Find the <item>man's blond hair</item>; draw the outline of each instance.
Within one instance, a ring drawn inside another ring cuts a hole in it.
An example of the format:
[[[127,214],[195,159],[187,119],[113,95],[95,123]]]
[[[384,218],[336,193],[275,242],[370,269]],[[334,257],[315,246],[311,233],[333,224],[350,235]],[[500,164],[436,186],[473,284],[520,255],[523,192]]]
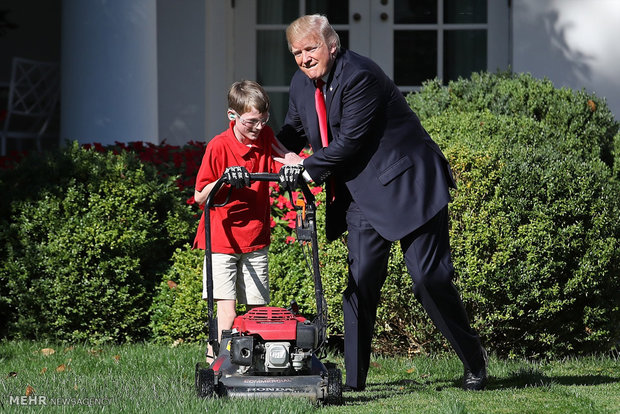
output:
[[[289,25],[286,30],[286,35],[289,51],[293,50],[291,44],[311,34],[318,35],[328,47],[336,46],[337,50],[341,48],[339,36],[330,24],[326,16],[318,14],[306,15],[298,18]]]

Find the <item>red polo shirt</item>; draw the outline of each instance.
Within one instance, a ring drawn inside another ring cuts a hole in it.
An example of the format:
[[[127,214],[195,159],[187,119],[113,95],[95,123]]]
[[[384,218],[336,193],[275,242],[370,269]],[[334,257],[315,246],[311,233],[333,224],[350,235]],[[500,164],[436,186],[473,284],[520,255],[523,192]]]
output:
[[[262,249],[270,244],[270,213],[269,182],[257,181],[252,183],[251,187],[238,189],[233,188],[229,202],[225,206],[211,208],[210,213],[211,246],[213,252],[224,253],[245,253]],[[272,144],[276,141],[271,127],[265,126],[256,141],[249,146],[240,143],[236,138],[233,131],[234,121],[229,124],[229,129],[214,138],[208,143],[196,180],[196,189],[200,191],[209,183],[217,181],[228,166],[244,166],[250,173],[265,172],[278,172],[282,164],[274,162],[272,155]],[[205,248],[204,214],[200,221],[193,247],[203,249]],[[223,203],[229,190],[229,185],[224,185],[214,200],[215,204]]]

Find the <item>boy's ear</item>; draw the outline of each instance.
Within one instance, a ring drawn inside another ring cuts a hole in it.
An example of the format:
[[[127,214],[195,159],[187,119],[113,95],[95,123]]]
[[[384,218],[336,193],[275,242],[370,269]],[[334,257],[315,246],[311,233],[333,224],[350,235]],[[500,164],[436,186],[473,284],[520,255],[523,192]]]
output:
[[[235,116],[234,112],[233,112],[229,110],[228,112],[228,116],[229,120],[235,120],[236,116]]]

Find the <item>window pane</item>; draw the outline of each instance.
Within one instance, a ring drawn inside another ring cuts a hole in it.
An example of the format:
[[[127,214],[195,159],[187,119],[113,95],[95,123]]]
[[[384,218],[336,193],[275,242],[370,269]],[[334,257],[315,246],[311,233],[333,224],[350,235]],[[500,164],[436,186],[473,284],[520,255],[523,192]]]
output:
[[[343,48],[349,48],[349,34],[348,30],[337,30],[337,34],[339,35],[341,46]]]
[[[257,30],[257,82],[264,86],[281,86],[283,81],[287,86],[297,68],[295,61],[292,55],[289,51],[283,30]]]
[[[320,0],[306,0],[306,14],[322,14],[326,16],[331,24],[348,24],[348,18],[349,12],[348,1]]]
[[[408,86],[419,86],[426,80],[437,77],[437,31],[394,31],[394,80],[397,85]]]
[[[444,32],[444,84],[451,80],[455,80],[459,77],[467,78],[474,72],[486,70],[487,50],[487,34],[486,30],[450,30]]]
[[[395,0],[394,7],[394,24],[422,24],[437,23],[437,0]]]
[[[257,0],[257,24],[287,24],[296,19],[299,15],[298,1],[282,0]]]
[[[289,92],[268,92],[271,104],[270,114],[270,118],[268,124],[277,134],[284,122],[285,117],[287,112],[288,106]]]
[[[444,23],[487,23],[487,0],[444,0]]]

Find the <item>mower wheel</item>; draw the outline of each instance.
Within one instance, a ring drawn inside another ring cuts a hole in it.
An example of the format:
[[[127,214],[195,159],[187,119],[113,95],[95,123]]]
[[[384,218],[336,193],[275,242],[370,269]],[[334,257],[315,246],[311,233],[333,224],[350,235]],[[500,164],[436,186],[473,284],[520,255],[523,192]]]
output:
[[[195,384],[196,390],[198,397],[203,398],[211,398],[215,396],[215,377],[213,369],[210,369],[206,363],[197,363],[196,367],[195,376]]]
[[[327,388],[328,394],[325,403],[331,405],[343,405],[343,399],[342,394],[343,390],[342,379],[342,374],[340,369],[328,369],[328,383]]]

